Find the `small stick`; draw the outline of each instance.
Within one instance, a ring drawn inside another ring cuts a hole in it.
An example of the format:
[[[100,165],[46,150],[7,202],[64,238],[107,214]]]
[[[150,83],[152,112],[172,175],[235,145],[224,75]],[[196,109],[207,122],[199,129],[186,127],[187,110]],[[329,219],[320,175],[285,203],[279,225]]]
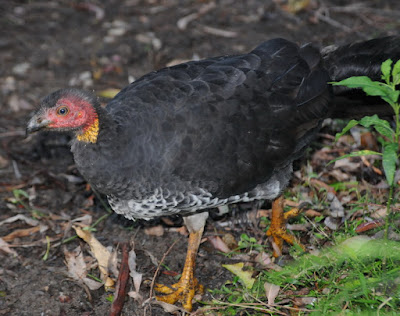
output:
[[[129,282],[130,277],[129,276],[129,269],[128,260],[129,258],[128,247],[125,242],[122,246],[122,260],[116,287],[116,290],[113,303],[112,304],[110,312],[110,316],[118,316],[121,314],[124,304],[127,290],[127,286]]]
[[[151,284],[150,288],[150,292],[149,297],[152,297],[153,290],[154,286],[155,280],[158,274],[162,264],[167,256],[178,241],[179,240],[176,240],[163,255],[162,259],[161,260],[158,265],[158,266],[154,274]]]

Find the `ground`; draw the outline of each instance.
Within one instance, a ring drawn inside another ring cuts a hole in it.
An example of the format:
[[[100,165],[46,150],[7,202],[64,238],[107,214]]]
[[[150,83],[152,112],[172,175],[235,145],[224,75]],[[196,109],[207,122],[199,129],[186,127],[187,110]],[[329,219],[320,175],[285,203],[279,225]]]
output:
[[[208,1],[151,0],[95,1],[89,2],[57,1],[45,2],[12,0],[0,2],[0,223],[0,236],[11,245],[13,253],[0,252],[0,315],[109,315],[110,303],[103,288],[91,291],[90,300],[83,287],[68,278],[64,254],[64,246],[70,251],[80,245],[88,257],[87,246],[78,238],[60,246],[60,241],[75,235],[70,222],[86,214],[94,222],[107,213],[102,203],[93,194],[75,168],[66,137],[43,134],[25,138],[25,124],[41,98],[56,89],[69,86],[82,87],[106,95],[112,89],[120,89],[133,80],[153,70],[186,60],[246,52],[264,40],[277,37],[283,37],[301,44],[311,42],[321,46],[344,43],[386,35],[397,34],[400,26],[400,2],[396,0],[362,2],[334,0],[297,2],[303,5],[302,10],[293,13],[294,7],[282,1],[236,1],[230,0]],[[146,229],[161,222],[131,223],[111,215],[97,225],[94,234],[103,245],[115,247],[124,242],[134,239],[137,258],[137,268],[145,280],[141,287],[141,294],[146,300],[149,296],[150,283],[157,268],[152,259],[160,260],[171,245],[178,241],[164,262],[173,271],[181,271],[185,254],[186,238],[171,228],[166,227],[161,237]],[[218,288],[233,276],[220,265],[230,261],[206,242],[201,247],[196,274],[207,288]],[[235,216],[210,219],[205,236],[224,234],[228,225],[234,237],[244,233],[260,238],[263,234],[261,230],[250,225],[234,225]],[[124,308],[125,315],[162,315],[167,313],[157,306],[142,305],[130,298]],[[19,214],[30,218],[35,214],[40,223],[30,225],[22,220],[9,223],[1,222]],[[163,272],[160,279],[169,284],[174,280]],[[175,227],[181,227],[180,219],[171,219]],[[48,241],[51,247],[44,261]],[[209,300],[211,295],[207,294],[201,299]]]

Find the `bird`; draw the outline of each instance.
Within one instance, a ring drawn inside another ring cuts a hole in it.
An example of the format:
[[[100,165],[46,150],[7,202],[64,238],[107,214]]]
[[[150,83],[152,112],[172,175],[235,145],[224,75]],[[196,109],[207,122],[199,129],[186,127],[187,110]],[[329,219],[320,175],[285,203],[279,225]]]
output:
[[[189,234],[187,255],[180,280],[172,286],[157,285],[158,299],[172,304],[181,303],[186,310],[192,310],[194,294],[203,287],[194,275],[196,257],[210,208],[224,208],[231,203],[265,200],[273,200],[271,225],[267,233],[281,250],[283,242],[299,243],[284,227],[288,218],[299,213],[297,209],[284,214],[282,194],[291,179],[293,162],[301,156],[317,135],[325,118],[351,118],[368,114],[393,115],[391,108],[375,98],[367,98],[357,90],[329,84],[353,76],[368,76],[374,80],[381,80],[380,64],[388,58],[400,59],[400,37],[390,36],[339,46],[329,46],[321,49],[310,43],[301,45],[282,38],[266,40],[248,53],[222,56],[184,63],[149,73],[125,87],[104,108],[94,93],[74,88],[64,88],[51,93],[41,101],[39,107],[27,123],[27,134],[43,130],[72,134],[71,148],[77,168],[94,190],[106,195],[113,210],[129,219],[151,219],[156,217],[177,214],[182,215]]]

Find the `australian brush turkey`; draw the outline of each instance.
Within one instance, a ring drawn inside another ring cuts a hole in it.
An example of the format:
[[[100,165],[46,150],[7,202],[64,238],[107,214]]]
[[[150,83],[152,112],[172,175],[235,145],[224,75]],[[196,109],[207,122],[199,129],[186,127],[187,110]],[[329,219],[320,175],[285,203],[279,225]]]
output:
[[[291,178],[293,160],[299,158],[318,132],[325,118],[361,116],[374,113],[391,115],[390,107],[377,103],[375,99],[366,99],[357,91],[342,87],[333,87],[328,83],[357,75],[364,75],[380,81],[380,64],[388,58],[400,59],[400,37],[387,37],[338,47],[329,47],[321,51],[311,45],[300,46],[283,39],[274,39],[261,44],[248,54],[218,57],[185,63],[148,74],[124,88],[103,108],[92,93],[70,88],[59,90],[44,98],[39,109],[28,123],[27,131],[49,130],[73,133],[72,150],[77,167],[93,188],[106,195],[112,208],[129,219],[142,218],[146,219],[172,214],[181,214],[190,233],[187,257],[180,281],[171,287],[158,286],[158,290],[166,295],[158,298],[171,304],[180,301],[190,311],[195,291],[199,286],[194,276],[195,258],[208,214],[205,210],[236,202],[263,199],[274,200],[271,227],[267,234],[272,236],[280,248],[283,240],[294,242],[293,237],[285,231],[285,221],[289,215],[284,215],[279,197]]]

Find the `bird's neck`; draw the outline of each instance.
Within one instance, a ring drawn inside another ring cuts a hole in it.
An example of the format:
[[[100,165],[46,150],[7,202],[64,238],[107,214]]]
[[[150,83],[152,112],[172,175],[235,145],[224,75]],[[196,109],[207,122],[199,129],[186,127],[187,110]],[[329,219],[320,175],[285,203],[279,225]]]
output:
[[[108,112],[104,108],[99,105],[94,107],[95,110],[89,119],[87,124],[76,134],[76,138],[78,142],[87,143],[97,144],[98,141],[102,134],[107,134],[109,138],[114,133],[115,125],[114,121]]]
[[[93,119],[93,120],[88,126],[83,129],[82,133],[77,134],[77,140],[82,142],[91,143],[96,143],[97,141],[98,136],[99,132],[99,120],[97,116]]]

